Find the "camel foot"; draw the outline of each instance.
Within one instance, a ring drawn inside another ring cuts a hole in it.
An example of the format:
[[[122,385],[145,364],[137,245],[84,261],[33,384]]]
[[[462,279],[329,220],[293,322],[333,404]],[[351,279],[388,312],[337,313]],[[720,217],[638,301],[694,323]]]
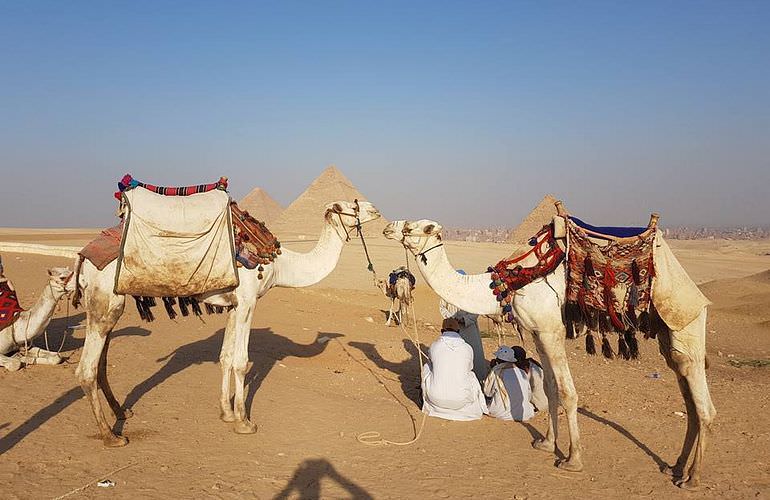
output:
[[[119,412],[117,413],[116,414],[116,419],[119,420],[127,420],[133,417],[134,415],[133,411],[131,409],[127,408],[121,408]]]
[[[662,473],[669,476],[673,478],[681,478],[683,475],[683,468],[676,465],[673,466],[665,465],[660,468]]]
[[[103,442],[105,447],[114,448],[122,447],[128,445],[128,440],[125,436],[113,435],[103,438]]]
[[[699,480],[693,478],[685,477],[674,481],[675,485],[684,490],[693,491],[697,491],[701,489],[699,482]]]
[[[583,465],[580,460],[572,459],[563,461],[559,461],[556,466],[561,470],[572,472],[581,472],[583,469]]]
[[[20,370],[22,366],[22,362],[20,360],[13,358],[9,358],[6,360],[4,360],[3,366],[10,372],[14,372]]]
[[[253,434],[257,432],[257,425],[252,423],[248,420],[241,420],[235,422],[234,427],[234,432],[238,434]]]
[[[532,443],[532,447],[537,450],[549,453],[555,452],[555,442],[550,442],[546,440],[541,438],[542,439],[537,439]]]
[[[220,418],[223,422],[230,423],[235,422],[236,420],[234,412],[231,410],[228,411],[222,410],[220,412]]]

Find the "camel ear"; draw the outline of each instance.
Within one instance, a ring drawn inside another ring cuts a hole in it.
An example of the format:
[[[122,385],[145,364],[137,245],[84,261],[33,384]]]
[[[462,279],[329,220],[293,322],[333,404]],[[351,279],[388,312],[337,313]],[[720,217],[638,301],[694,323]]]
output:
[[[53,277],[54,276],[54,272],[50,269],[48,269],[47,272],[49,277]]]

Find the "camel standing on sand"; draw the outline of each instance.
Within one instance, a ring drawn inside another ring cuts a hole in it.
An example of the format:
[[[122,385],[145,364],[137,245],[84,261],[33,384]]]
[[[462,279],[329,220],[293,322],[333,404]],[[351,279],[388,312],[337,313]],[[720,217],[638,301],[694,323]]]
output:
[[[565,348],[566,328],[563,319],[562,312],[566,297],[565,263],[561,263],[552,273],[525,286],[516,293],[511,304],[518,329],[531,334],[546,373],[545,388],[549,403],[549,425],[545,438],[534,441],[533,446],[541,451],[554,452],[557,438],[559,403],[564,408],[568,422],[570,445],[566,460],[559,462],[558,467],[568,471],[581,471],[583,467],[577,417],[577,395],[569,368]],[[656,309],[666,305],[656,303],[653,295],[652,319],[654,327],[658,333],[659,347],[669,367],[676,373],[680,389],[687,409],[688,425],[682,450],[675,464],[667,470],[676,478],[676,485],[685,488],[694,488],[698,486],[702,461],[706,445],[706,434],[716,414],[708,388],[705,373],[705,341],[706,307],[701,308],[699,315],[681,330],[673,331],[662,320]],[[415,256],[418,269],[431,288],[445,300],[466,311],[477,314],[500,314],[501,307],[490,290],[491,273],[472,275],[460,275],[450,263],[442,243],[440,224],[430,220],[394,221],[385,228],[384,236],[399,241]],[[694,457],[688,475],[684,476],[684,469],[695,444]],[[523,266],[534,265],[537,258],[532,255],[521,262]]]
[[[412,284],[408,276],[402,274],[397,277],[394,284],[390,285],[389,280],[377,279],[377,285],[387,298],[391,299],[391,304],[386,323],[386,326],[390,326],[392,320],[395,314],[398,325],[408,325],[408,307],[413,303],[412,288]],[[407,272],[406,268],[397,268],[392,273]]]
[[[68,268],[56,267],[48,270],[49,280],[35,303],[29,310],[21,312],[16,320],[10,325],[0,331],[0,365],[10,371],[20,370],[22,362],[29,364],[44,364],[51,365],[61,363],[62,359],[57,353],[34,347],[27,350],[21,359],[5,356],[27,346],[31,341],[44,333],[50,322],[58,302],[64,295],[68,295],[74,291],[73,272]]]
[[[256,432],[257,427],[246,418],[244,382],[247,367],[249,338],[256,301],[274,287],[306,287],[319,282],[335,268],[344,244],[357,226],[378,219],[381,215],[371,203],[339,201],[326,206],[324,227],[315,248],[306,253],[297,253],[282,247],[282,253],[273,263],[264,265],[263,278],[258,280],[258,269],[238,268],[239,284],[232,292],[206,295],[199,297],[202,302],[216,306],[233,307],[228,315],[220,358],[223,375],[220,402],[220,418],[226,422],[233,422],[235,433],[248,434]],[[100,271],[86,259],[81,268],[80,283],[83,287],[87,321],[84,345],[76,375],[90,403],[103,443],[109,447],[125,446],[128,441],[125,437],[114,433],[106,418],[99,399],[98,389],[102,391],[114,418],[125,419],[132,415],[132,411],[121,407],[110,388],[107,378],[107,357],[111,331],[124,311],[126,296],[113,293],[117,261],[113,261]],[[29,244],[27,252],[76,257],[71,247],[60,248]],[[20,245],[9,245],[5,251],[25,251]],[[231,405],[231,375],[234,379],[234,397]]]

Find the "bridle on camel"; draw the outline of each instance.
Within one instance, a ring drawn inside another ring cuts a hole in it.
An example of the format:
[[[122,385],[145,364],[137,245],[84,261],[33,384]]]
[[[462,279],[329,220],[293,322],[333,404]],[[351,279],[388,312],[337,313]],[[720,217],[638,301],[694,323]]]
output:
[[[444,246],[443,242],[426,249],[426,248],[430,240],[426,238],[426,240],[422,247],[415,255],[415,260],[420,259],[424,265],[427,265],[427,253],[437,248]],[[404,245],[405,240],[408,234],[406,224],[405,224],[401,231],[402,236],[400,242],[406,249],[406,245]]]
[[[376,282],[376,273],[371,259],[367,247],[362,229],[362,224],[360,218],[360,207],[358,199],[354,199],[354,213],[348,213],[341,211],[330,210],[333,214],[337,215],[340,225],[345,231],[344,239],[338,228],[335,225],[335,230],[340,238],[347,242],[351,241],[351,232],[355,230],[360,238],[362,243],[366,258],[368,263],[367,270],[374,274],[375,284]],[[345,224],[342,219],[343,215],[355,218],[355,223],[351,228],[347,229]]]
[[[29,322],[28,320],[25,328],[23,345],[25,353],[25,356],[28,356],[29,348],[28,336]],[[62,284],[64,291],[64,295],[67,295],[66,287],[75,274],[74,270],[65,279]],[[57,355],[61,353],[66,337],[66,332],[67,328],[64,329],[60,345],[57,351]],[[44,334],[46,349],[46,351],[51,351],[49,346],[48,337],[48,328],[46,327]],[[55,296],[50,279],[49,278],[48,287],[53,297]],[[69,317],[69,300],[67,300],[67,310],[66,317]],[[17,348],[21,348],[23,344],[14,342]],[[54,309],[51,313],[51,318],[55,311],[55,306]],[[13,338],[13,330],[12,332],[12,340]]]

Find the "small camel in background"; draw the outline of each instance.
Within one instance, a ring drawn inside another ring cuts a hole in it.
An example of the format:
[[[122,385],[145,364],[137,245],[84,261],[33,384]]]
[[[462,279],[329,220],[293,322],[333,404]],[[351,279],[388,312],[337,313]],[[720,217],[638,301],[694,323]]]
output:
[[[380,279],[377,280],[377,285],[385,295],[391,300],[391,304],[386,323],[386,327],[390,325],[395,313],[396,318],[398,325],[406,325],[408,322],[408,309],[413,301],[412,291],[415,285],[415,276],[404,266],[400,266],[391,272],[387,281]]]

